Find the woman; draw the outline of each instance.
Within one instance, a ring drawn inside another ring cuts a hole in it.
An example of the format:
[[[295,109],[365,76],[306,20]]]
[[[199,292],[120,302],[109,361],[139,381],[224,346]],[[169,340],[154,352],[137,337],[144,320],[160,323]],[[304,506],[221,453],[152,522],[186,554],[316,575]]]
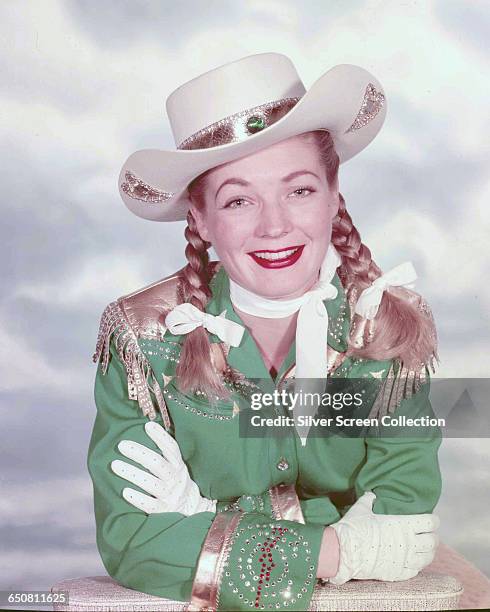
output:
[[[441,432],[421,430],[416,438],[397,434],[376,436],[314,435],[300,418],[307,408],[278,403],[272,411],[278,416],[293,413],[293,424],[280,435],[242,436],[254,392],[272,392],[294,379],[297,393],[325,379],[365,383],[363,405],[354,416],[430,416],[428,367],[435,355],[435,332],[428,307],[418,295],[403,287],[414,280],[413,268],[406,264],[383,276],[359,236],[338,190],[338,165],[364,149],[382,127],[386,106],[380,83],[362,68],[344,65],[329,70],[307,93],[290,61],[280,54],[261,54],[228,64],[188,82],[170,96],[167,105],[178,151],[139,151],[129,158],[121,173],[120,192],[130,210],[148,219],[166,221],[187,218],[187,266],[175,275],[110,304],[103,315],[95,359],[102,358],[94,388],[98,412],[87,461],[94,484],[98,547],[109,575],[130,588],[191,603],[191,609],[306,609],[318,577],[340,585],[350,579],[406,580],[433,560],[438,519],[431,513],[441,493],[437,456]],[[213,245],[221,263],[209,263],[207,249]]]

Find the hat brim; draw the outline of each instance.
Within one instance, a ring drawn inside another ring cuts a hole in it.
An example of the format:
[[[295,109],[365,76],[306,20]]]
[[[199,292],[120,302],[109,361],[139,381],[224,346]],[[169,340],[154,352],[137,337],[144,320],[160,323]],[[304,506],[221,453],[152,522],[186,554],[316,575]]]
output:
[[[270,126],[240,142],[235,142],[206,149],[165,151],[156,149],[139,150],[132,154],[124,164],[119,177],[119,192],[126,206],[137,216],[154,221],[176,221],[185,219],[190,203],[187,191],[188,184],[205,171],[220,165],[246,156],[280,141],[305,132],[321,129],[328,130],[333,139],[341,164],[359,153],[375,138],[382,126],[386,115],[386,99],[376,115],[362,127],[349,131],[361,108],[368,85],[372,84],[379,93],[384,94],[383,88],[377,79],[365,69],[354,65],[342,64],[331,69],[318,79],[298,102],[286,115]],[[123,188],[129,172],[154,190],[171,194],[161,201],[147,201],[130,196]]]

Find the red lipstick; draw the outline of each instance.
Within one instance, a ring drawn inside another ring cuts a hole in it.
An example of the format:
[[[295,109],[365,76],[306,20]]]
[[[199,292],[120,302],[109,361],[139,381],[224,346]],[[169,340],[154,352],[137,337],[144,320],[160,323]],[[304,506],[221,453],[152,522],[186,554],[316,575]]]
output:
[[[278,250],[261,250],[250,252],[248,253],[257,264],[266,269],[278,269],[290,266],[296,263],[301,256],[305,245],[301,245],[299,246],[293,246]],[[273,254],[281,254],[285,252],[285,256],[278,256]]]

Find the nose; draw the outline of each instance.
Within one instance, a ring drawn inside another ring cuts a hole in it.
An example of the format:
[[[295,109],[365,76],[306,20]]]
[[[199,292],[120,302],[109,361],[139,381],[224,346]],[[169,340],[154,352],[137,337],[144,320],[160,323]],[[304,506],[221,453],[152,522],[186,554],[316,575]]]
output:
[[[280,202],[271,200],[264,203],[261,208],[260,215],[256,229],[257,236],[267,238],[278,238],[286,235],[292,231],[292,224],[286,210],[281,206]]]

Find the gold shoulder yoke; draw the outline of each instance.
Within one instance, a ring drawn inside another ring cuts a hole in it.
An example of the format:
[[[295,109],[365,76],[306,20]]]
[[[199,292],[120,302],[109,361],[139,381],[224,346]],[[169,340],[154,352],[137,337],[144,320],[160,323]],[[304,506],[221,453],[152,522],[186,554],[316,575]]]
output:
[[[102,374],[106,374],[109,362],[111,338],[121,361],[124,365],[127,373],[129,399],[137,401],[144,415],[152,420],[156,418],[156,406],[162,414],[166,428],[170,428],[170,421],[161,390],[148,360],[138,344],[138,338],[162,340],[166,328],[164,324],[165,316],[179,302],[180,271],[168,277],[118,299],[107,306],[102,314],[95,352],[93,356],[94,363],[101,361]]]
[[[125,367],[127,375],[129,399],[137,401],[144,415],[153,420],[157,417],[156,408],[161,412],[165,427],[169,430],[171,423],[161,389],[146,357],[138,343],[138,339],[162,340],[166,330],[165,323],[166,314],[182,301],[181,288],[182,269],[174,274],[116,300],[106,307],[101,318],[95,353],[93,357],[94,362],[100,362],[103,375],[107,372],[110,356],[110,344],[112,340],[119,357]],[[210,262],[209,267],[209,277],[213,276],[219,268],[219,262]]]

